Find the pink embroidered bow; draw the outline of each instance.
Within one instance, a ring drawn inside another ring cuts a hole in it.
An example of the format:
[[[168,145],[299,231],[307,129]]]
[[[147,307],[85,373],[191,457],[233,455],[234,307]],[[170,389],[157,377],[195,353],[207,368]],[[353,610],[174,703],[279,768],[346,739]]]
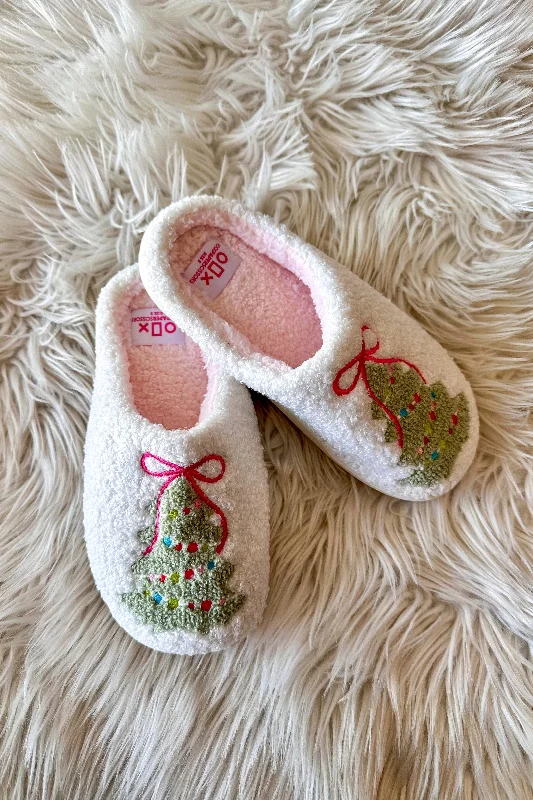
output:
[[[362,328],[362,346],[360,352],[337,373],[332,385],[333,389],[337,395],[346,395],[354,391],[361,377],[370,397],[384,412],[393,424],[398,434],[398,447],[403,448],[403,430],[397,416],[382,402],[376,397],[371,388],[368,379],[365,366],[367,362],[386,364],[401,363],[416,371],[424,383],[427,383],[419,369],[414,365],[404,359],[392,357],[386,358],[379,358],[374,355],[379,349],[380,343],[376,336],[376,344],[372,347],[368,348],[365,343],[364,336],[365,331],[372,330],[365,324]],[[340,385],[340,379],[357,364],[357,370],[354,379],[348,387],[343,389]]]
[[[220,542],[216,549],[217,554],[222,551],[227,538],[227,520],[221,509],[207,496],[199,485],[198,481],[209,483],[216,483],[224,476],[226,464],[222,456],[215,454],[208,455],[196,462],[187,466],[175,464],[146,451],[141,458],[141,467],[147,474],[157,477],[164,477],[168,479],[162,484],[157,498],[154,537],[151,543],[143,553],[143,556],[148,555],[156,544],[159,535],[160,507],[163,494],[173,481],[180,477],[184,476],[201,499],[217,513],[221,519],[222,537]],[[220,467],[220,472],[214,477],[206,476],[198,469],[208,462],[217,462]],[[146,462],[150,458],[166,466],[170,469],[160,471],[153,471],[147,466]]]

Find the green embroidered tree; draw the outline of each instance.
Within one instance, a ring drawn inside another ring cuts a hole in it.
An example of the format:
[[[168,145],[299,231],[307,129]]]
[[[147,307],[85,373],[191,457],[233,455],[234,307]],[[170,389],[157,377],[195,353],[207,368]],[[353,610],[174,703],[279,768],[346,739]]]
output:
[[[235,567],[216,553],[222,537],[221,517],[198,495],[185,476],[175,478],[162,495],[160,501],[159,527],[157,539],[150,550],[155,536],[157,505],[155,501],[150,508],[153,518],[152,525],[138,532],[139,541],[146,547],[145,553],[131,567],[138,580],[137,590],[122,595],[122,599],[140,621],[151,626],[157,632],[179,628],[202,634],[208,633],[213,627],[226,624],[245,601],[245,596],[236,594],[227,586]]]
[[[373,393],[388,410],[401,428],[401,438],[397,425],[385,411],[376,402],[372,400],[372,414],[375,419],[386,419],[385,441],[402,443],[399,463],[417,468],[403,482],[424,486],[430,486],[449,477],[462,444],[468,439],[469,425],[469,413],[467,400],[463,393],[451,397],[442,383],[427,385],[416,371],[398,363],[390,364],[366,364],[366,373],[369,385]]]

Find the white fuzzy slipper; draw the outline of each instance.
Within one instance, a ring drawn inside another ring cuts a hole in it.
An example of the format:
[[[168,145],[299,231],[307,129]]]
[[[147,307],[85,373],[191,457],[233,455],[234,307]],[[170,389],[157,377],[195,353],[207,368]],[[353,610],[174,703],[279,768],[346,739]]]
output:
[[[240,381],[269,397],[332,458],[355,476],[386,494],[420,501],[446,492],[460,479],[473,459],[478,439],[478,416],[471,388],[449,355],[420,325],[347,270],[264,215],[246,210],[240,204],[217,197],[199,196],[166,207],[150,224],[141,243],[139,266],[144,285],[157,304],[203,349],[204,353]]]
[[[256,418],[248,390],[212,363],[205,363],[200,349],[157,309],[143,288],[135,265],[118,273],[101,292],[96,310],[96,366],[93,395],[86,440],[84,511],[87,549],[96,584],[115,619],[135,639],[160,651],[189,654],[202,653],[229,645],[260,623],[268,590],[269,554],[268,484]]]

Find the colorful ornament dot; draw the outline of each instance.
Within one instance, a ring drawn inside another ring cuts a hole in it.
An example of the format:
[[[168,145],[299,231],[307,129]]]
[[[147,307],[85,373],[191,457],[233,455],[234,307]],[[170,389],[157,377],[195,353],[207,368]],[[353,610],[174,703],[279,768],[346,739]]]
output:
[[[185,579],[188,580],[192,579],[194,575],[194,570],[192,569],[187,569],[184,574]]]
[[[221,598],[219,602],[219,605],[224,606],[226,602],[226,600],[225,598]]]
[[[421,399],[421,398],[420,394],[416,393],[414,395],[414,401],[417,403],[419,403]]]
[[[452,422],[455,427],[458,423],[458,418],[456,414],[452,414]]]
[[[172,542],[171,538],[169,537],[164,537],[163,541],[166,546],[169,547],[171,546]]]
[[[175,598],[170,598],[168,601],[168,608],[172,610],[178,607],[178,600]]]
[[[215,567],[215,562],[213,561],[209,561],[207,564],[207,569],[210,570],[214,569]]]
[[[191,542],[187,547],[187,549],[189,553],[193,553],[197,551],[198,549],[198,544],[194,542]]]
[[[429,438],[426,434],[423,439],[424,446],[425,444],[426,446],[429,442]]]
[[[154,601],[158,604],[159,604],[162,602],[163,598],[161,594],[157,593],[155,593],[153,597]]]
[[[209,548],[207,544],[205,543],[204,543],[201,548],[202,553],[203,552],[207,552]]]
[[[165,576],[164,574],[160,576],[160,582],[163,583],[164,583],[166,579],[166,574]]]
[[[404,418],[408,416],[408,410],[405,408],[401,408],[399,414],[400,412],[400,416]]]
[[[435,392],[432,391],[431,393],[431,397],[434,398],[436,398],[436,396]]]
[[[204,611],[208,612],[211,608],[212,604],[212,600],[206,600],[201,602],[201,609]]]
[[[439,454],[437,451],[433,451],[431,454],[431,458],[432,460],[436,460],[438,458]]]
[[[180,543],[176,545],[175,548],[176,551],[181,551],[182,549],[182,544]]]
[[[180,575],[176,572],[175,572],[170,575],[170,579],[173,584],[176,584],[179,580]]]
[[[429,414],[430,419],[434,421],[436,418],[436,414],[434,410],[431,410]]]
[[[189,602],[188,604],[188,608],[191,610],[193,610],[195,609],[195,605],[194,602]]]
[[[184,507],[183,509],[183,513],[186,515],[190,514],[191,510],[189,507]]]

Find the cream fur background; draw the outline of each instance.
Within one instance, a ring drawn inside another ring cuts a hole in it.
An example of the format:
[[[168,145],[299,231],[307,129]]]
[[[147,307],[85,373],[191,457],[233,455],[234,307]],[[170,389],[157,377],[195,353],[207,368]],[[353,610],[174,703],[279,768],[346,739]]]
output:
[[[533,430],[529,416],[533,391],[533,20],[531,2],[432,0],[285,3],[199,0],[12,0],[0,6],[1,208],[1,540],[1,797],[10,798],[156,800],[371,800],[533,798]],[[390,499],[360,484],[330,462],[265,401],[256,398],[270,471],[273,528],[271,591],[262,630],[235,651],[199,658],[158,655],[131,640],[115,625],[94,588],[82,540],[81,508],[82,446],[91,390],[93,310],[98,290],[114,271],[135,260],[141,233],[158,209],[180,196],[201,191],[222,193],[276,216],[414,314],[454,356],[471,381],[479,403],[483,436],[474,466],[452,495],[417,506]]]

